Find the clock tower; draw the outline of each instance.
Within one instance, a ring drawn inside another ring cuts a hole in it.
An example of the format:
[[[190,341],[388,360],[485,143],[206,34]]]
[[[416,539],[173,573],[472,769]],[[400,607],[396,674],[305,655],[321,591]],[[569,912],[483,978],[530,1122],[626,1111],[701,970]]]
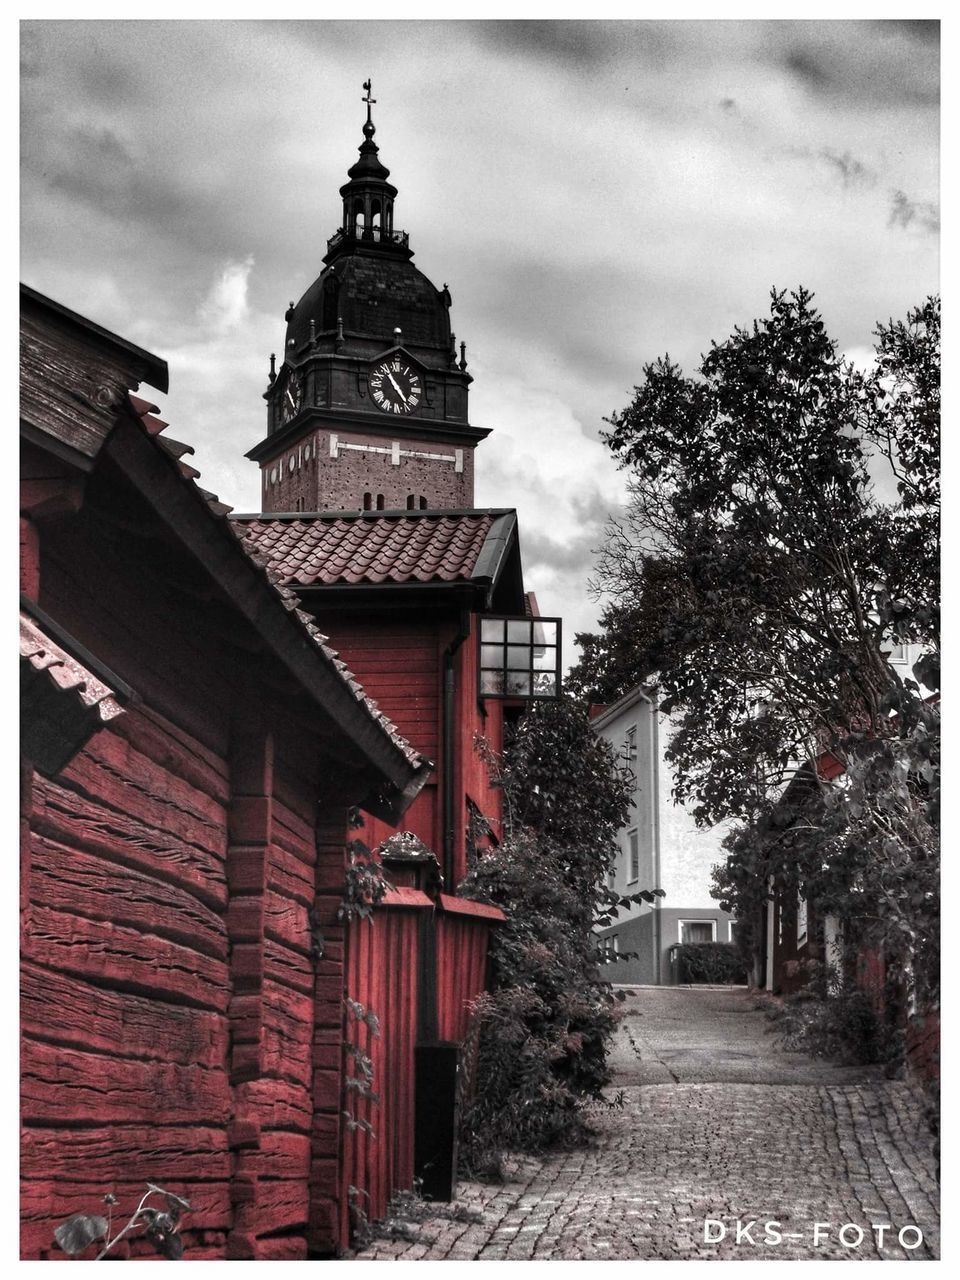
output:
[[[450,294],[445,284],[440,291],[414,266],[407,233],[393,226],[396,192],[374,140],[370,81],[364,84],[367,114],[359,156],[342,188],[342,223],[328,243],[322,272],[286,314],[286,334],[282,362],[271,356],[267,404],[267,435],[246,455],[260,464],[263,512],[344,510],[461,509],[474,506],[473,452],[489,431],[469,425],[465,343],[458,348],[450,326]]]

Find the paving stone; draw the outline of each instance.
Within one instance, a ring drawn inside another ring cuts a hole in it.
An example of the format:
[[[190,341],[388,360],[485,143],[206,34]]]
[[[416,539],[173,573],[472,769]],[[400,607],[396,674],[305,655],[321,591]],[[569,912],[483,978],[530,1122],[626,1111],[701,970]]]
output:
[[[779,1050],[768,1022],[747,993],[736,989],[642,988],[629,1001],[610,1054],[614,1077],[609,1094],[624,1093],[623,1109],[599,1109],[594,1116],[595,1135],[587,1149],[509,1158],[507,1182],[501,1186],[460,1183],[459,1200],[483,1212],[483,1223],[465,1225],[440,1218],[423,1223],[423,1238],[415,1243],[376,1241],[353,1257],[364,1260],[628,1260],[633,1259],[814,1260],[927,1259],[939,1257],[939,1191],[922,1097],[909,1083],[888,1080],[877,1070],[843,1067]],[[904,1249],[897,1231],[915,1224],[924,1235],[920,1248]],[[723,1224],[723,1239],[704,1241],[705,1218]],[[890,1224],[881,1245],[872,1224]]]

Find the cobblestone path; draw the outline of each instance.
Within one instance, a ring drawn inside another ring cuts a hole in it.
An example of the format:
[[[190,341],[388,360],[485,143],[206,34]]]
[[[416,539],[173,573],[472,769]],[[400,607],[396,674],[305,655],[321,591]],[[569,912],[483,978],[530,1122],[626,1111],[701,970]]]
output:
[[[842,1068],[778,1050],[767,1021],[741,989],[639,988],[631,992],[611,1056],[615,1079],[607,1094],[623,1093],[624,1106],[596,1112],[596,1138],[588,1148],[510,1161],[508,1182],[495,1186],[464,1182],[458,1187],[461,1218],[439,1217],[407,1225],[404,1238],[377,1238],[355,1258],[367,1260],[536,1260],[725,1259],[730,1260],[927,1259],[939,1257],[938,1191],[922,1099],[908,1083],[886,1080],[873,1068]]]

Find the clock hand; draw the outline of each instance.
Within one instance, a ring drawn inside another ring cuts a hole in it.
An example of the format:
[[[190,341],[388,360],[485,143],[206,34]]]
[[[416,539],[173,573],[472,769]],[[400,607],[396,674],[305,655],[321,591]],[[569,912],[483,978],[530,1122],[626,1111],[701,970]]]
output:
[[[402,391],[391,373],[388,371],[388,377],[394,388],[401,399],[405,403],[407,402],[407,398]]]

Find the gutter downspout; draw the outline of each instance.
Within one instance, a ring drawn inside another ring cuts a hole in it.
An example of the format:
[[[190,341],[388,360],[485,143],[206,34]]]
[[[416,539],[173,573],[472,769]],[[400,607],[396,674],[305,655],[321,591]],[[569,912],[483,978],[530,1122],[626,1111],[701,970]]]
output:
[[[455,759],[454,738],[456,688],[455,656],[470,634],[470,610],[461,606],[459,630],[444,653],[443,672],[442,822],[443,836],[443,865],[444,891],[453,895],[456,888],[453,882],[454,868],[454,774]]]

